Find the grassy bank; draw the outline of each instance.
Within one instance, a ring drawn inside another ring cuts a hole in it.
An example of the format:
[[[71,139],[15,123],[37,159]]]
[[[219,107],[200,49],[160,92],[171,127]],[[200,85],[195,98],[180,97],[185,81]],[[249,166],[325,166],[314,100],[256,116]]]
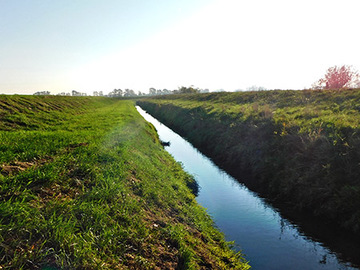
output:
[[[222,234],[214,228],[212,221],[203,209],[195,201],[196,186],[192,177],[185,173],[182,169],[162,147],[153,126],[145,122],[135,109],[132,101],[89,97],[66,97],[0,96],[0,268],[5,269],[193,269],[249,269],[240,256],[231,251]]]
[[[144,109],[181,134],[216,162],[250,187],[276,203],[286,203],[288,209],[309,213],[314,216],[325,218],[359,235],[360,231],[360,131],[359,127],[360,113],[360,90],[348,90],[344,91],[268,91],[233,93],[216,93],[189,95],[164,96],[138,101]]]

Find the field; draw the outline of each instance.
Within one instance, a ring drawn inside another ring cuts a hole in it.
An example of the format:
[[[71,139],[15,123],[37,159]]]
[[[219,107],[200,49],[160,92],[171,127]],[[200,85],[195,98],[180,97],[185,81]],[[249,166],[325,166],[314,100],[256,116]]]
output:
[[[181,166],[163,149],[153,126],[145,122],[137,112],[133,101],[96,97],[14,96],[0,96],[0,269],[218,269],[249,269],[241,254],[232,251],[221,233],[215,228],[211,219],[195,200],[197,186],[193,178],[182,170]]]
[[[138,104],[165,124],[169,126],[186,138],[203,152],[249,187],[258,192],[270,201],[285,208],[292,213],[303,213],[326,220],[360,236],[360,89],[340,91],[268,91],[161,96],[139,100]]]

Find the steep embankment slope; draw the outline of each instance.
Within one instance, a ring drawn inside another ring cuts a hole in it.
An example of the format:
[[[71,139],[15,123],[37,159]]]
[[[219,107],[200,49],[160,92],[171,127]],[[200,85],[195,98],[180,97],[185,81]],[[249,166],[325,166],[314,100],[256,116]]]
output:
[[[82,97],[50,97],[0,96],[0,269],[38,269],[44,267],[52,267],[56,269],[173,269],[229,268],[248,269],[241,257],[230,250],[223,237],[213,226],[211,219],[197,203],[191,189],[197,191],[193,181],[161,146],[153,126],[145,122],[137,112],[132,102],[113,99]]]
[[[360,113],[360,90],[355,90],[341,91],[271,91],[232,93],[217,93],[190,95],[164,96],[138,101],[140,106],[187,138],[191,142],[215,161],[253,189],[260,192],[267,198],[275,201],[289,203],[288,208],[304,211],[313,215],[325,217],[358,234],[360,233],[360,131],[359,127]]]

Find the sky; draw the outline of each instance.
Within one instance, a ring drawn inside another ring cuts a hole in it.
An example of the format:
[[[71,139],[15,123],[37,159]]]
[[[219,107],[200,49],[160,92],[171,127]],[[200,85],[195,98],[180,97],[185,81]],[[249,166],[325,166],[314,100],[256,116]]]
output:
[[[330,66],[352,65],[356,70],[360,70],[359,0],[212,0],[21,0],[0,0],[0,94],[32,94],[37,91],[49,91],[53,94],[74,90],[90,94],[94,91],[109,92],[114,89],[130,89],[147,93],[149,88],[174,90],[179,87],[192,85],[202,89],[234,91],[256,85],[271,89],[305,89],[322,77]]]

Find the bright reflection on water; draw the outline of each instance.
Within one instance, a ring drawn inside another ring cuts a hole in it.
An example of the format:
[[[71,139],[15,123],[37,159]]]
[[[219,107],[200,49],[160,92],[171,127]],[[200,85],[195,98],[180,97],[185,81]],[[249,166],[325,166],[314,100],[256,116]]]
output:
[[[309,239],[299,233],[296,227],[283,218],[271,207],[241,184],[220,169],[209,159],[196,150],[192,145],[137,106],[138,111],[147,121],[152,123],[157,129],[160,139],[164,141],[170,141],[171,145],[165,149],[177,160],[181,162],[185,170],[194,175],[201,188],[197,200],[201,205],[205,207],[219,228],[225,234],[227,241],[235,241],[235,250],[242,250],[253,269],[308,269],[357,269],[339,261],[334,254],[320,244]]]

